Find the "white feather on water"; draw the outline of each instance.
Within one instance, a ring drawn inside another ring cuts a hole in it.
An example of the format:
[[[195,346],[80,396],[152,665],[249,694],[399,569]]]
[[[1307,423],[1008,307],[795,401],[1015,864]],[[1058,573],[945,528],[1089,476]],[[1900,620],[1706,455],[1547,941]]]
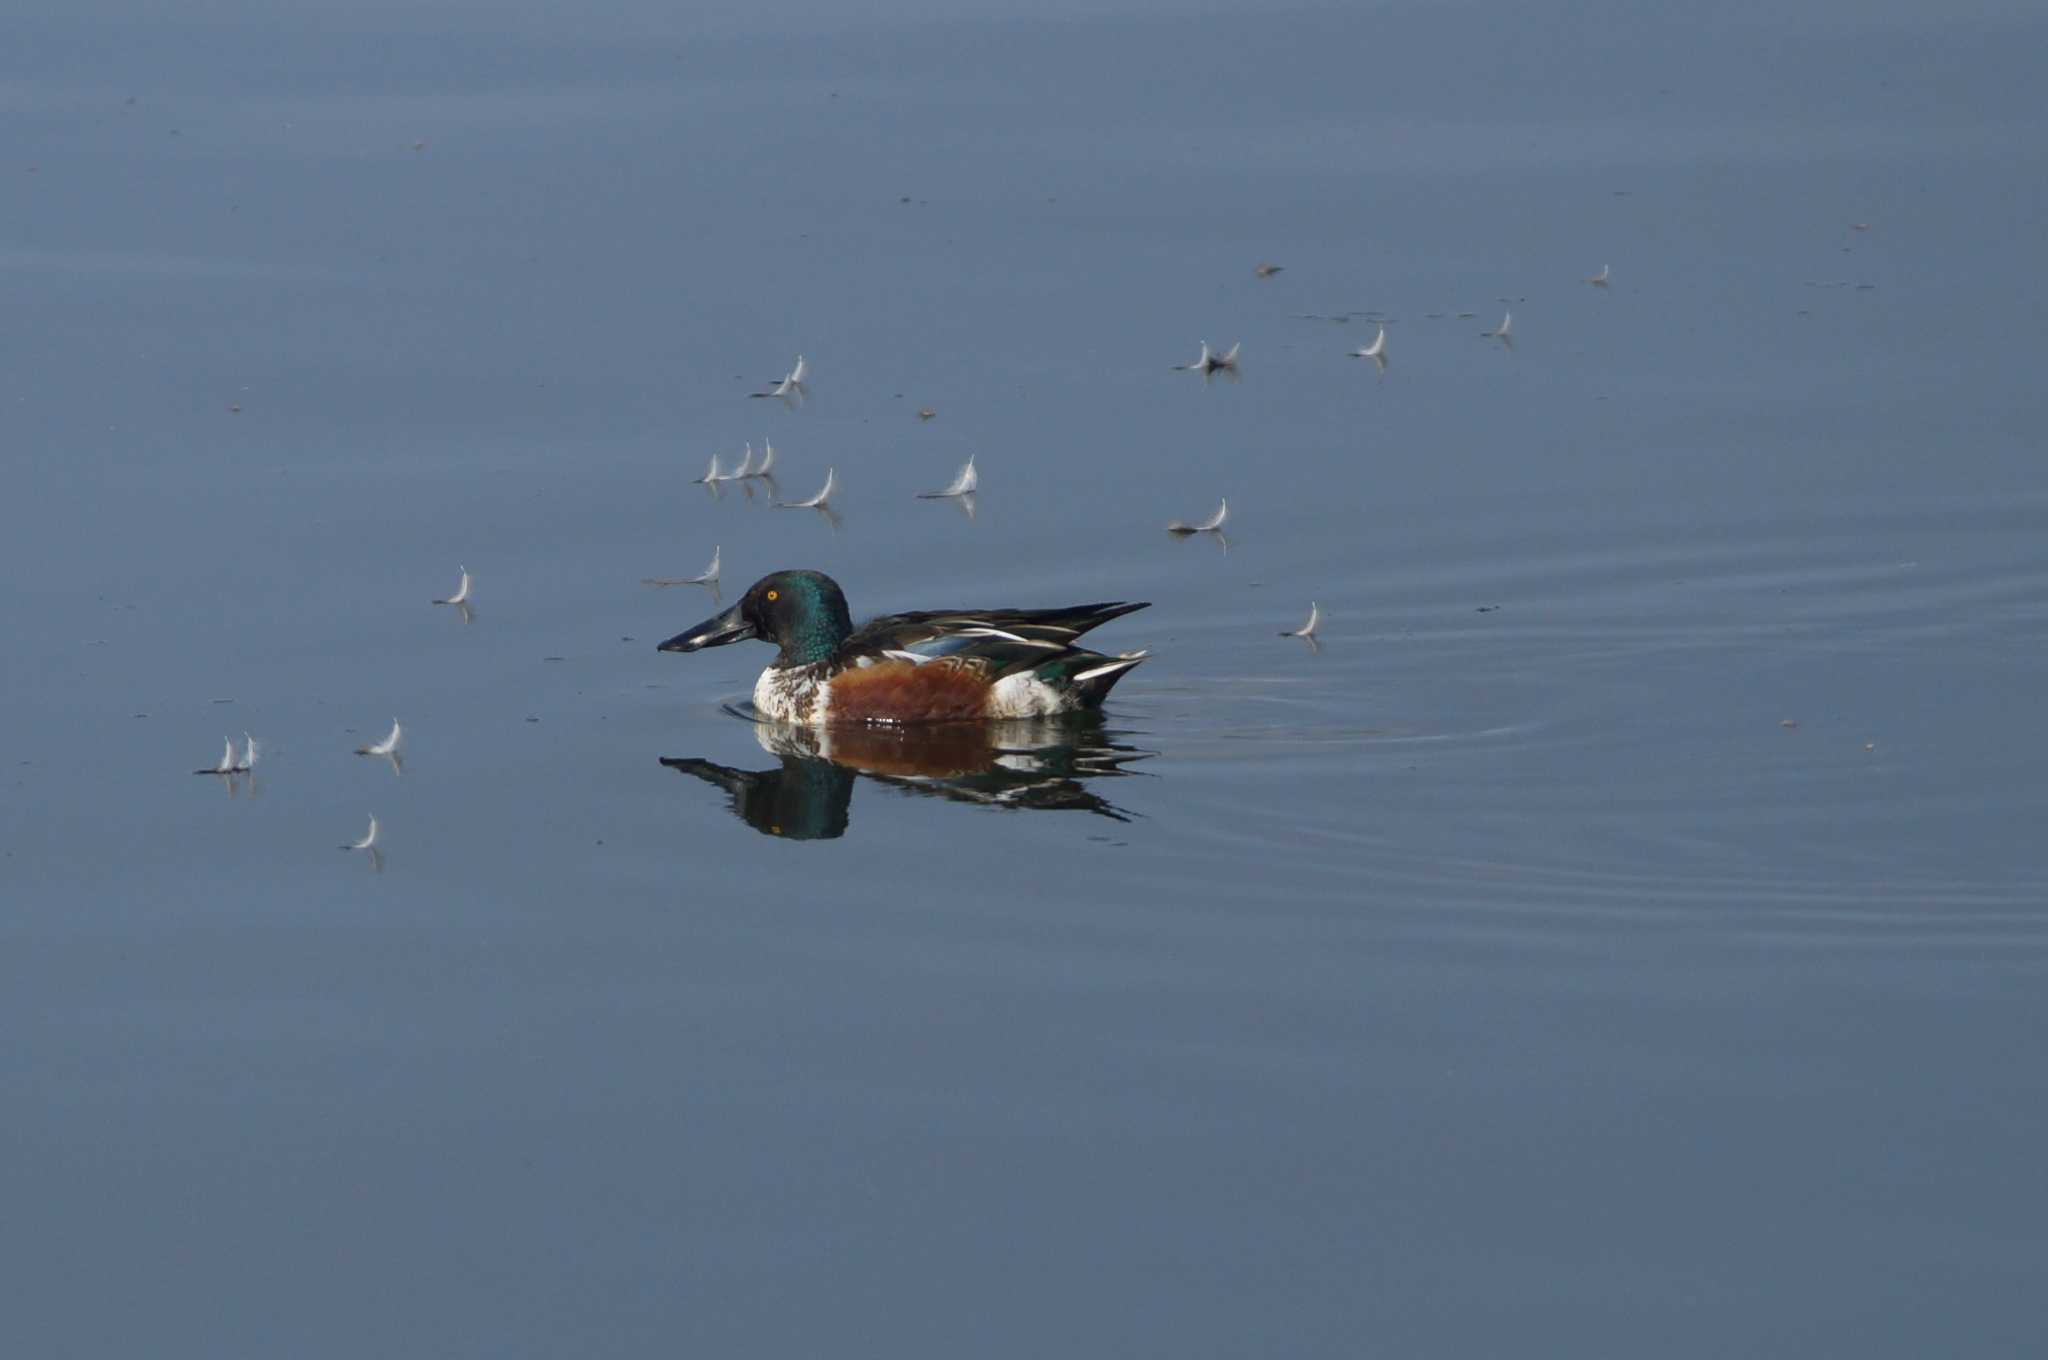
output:
[[[813,496],[805,500],[792,502],[776,502],[775,508],[798,509],[821,509],[828,508],[830,499],[836,490],[836,468],[828,468],[828,476],[822,488]]]
[[[1219,501],[1219,507],[1213,515],[1200,523],[1190,524],[1180,520],[1171,521],[1166,527],[1169,533],[1184,535],[1189,534],[1219,531],[1228,519],[1227,497]]]
[[[943,490],[931,492],[917,493],[917,499],[942,499],[969,496],[978,489],[978,476],[975,466],[974,458],[970,456],[969,460],[963,465],[952,482]]]

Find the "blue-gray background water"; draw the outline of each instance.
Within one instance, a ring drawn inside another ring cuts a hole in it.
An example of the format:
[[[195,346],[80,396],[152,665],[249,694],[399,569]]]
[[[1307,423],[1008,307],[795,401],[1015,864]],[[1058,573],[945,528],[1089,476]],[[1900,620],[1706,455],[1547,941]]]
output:
[[[1351,6],[768,7],[714,17],[661,5],[139,9],[30,0],[0,53],[5,773],[0,1005],[7,1328],[24,1355],[2008,1355],[2044,1336],[2044,693],[2048,620],[2038,282],[2048,136],[2037,94],[2048,19],[2009,5]],[[710,591],[639,584],[698,572],[720,547],[729,599],[768,569],[815,566],[843,581],[857,611],[1150,599],[1098,639],[1154,653],[1114,694],[1102,741],[1137,755],[1084,787],[1116,812],[998,810],[860,777],[836,839],[776,839],[661,756],[767,771],[778,762],[732,714],[767,649],[660,656],[652,644],[712,611]],[[840,524],[691,479],[767,438],[791,499],[838,471]],[[252,785],[189,775],[246,730],[267,747]],[[1237,382],[1171,371],[1203,342],[1244,345]],[[813,377],[802,409],[746,398],[803,353]],[[408,729],[404,774],[350,753],[398,716]],[[920,500],[973,454],[978,514]],[[1161,532],[1230,498],[1229,542]],[[378,815],[385,864],[338,852]],[[1373,335],[1388,316],[1387,370],[1346,356]],[[434,605],[471,570],[475,620]],[[1322,651],[1282,637],[1318,601]],[[1513,309],[1514,348],[1480,336]]]

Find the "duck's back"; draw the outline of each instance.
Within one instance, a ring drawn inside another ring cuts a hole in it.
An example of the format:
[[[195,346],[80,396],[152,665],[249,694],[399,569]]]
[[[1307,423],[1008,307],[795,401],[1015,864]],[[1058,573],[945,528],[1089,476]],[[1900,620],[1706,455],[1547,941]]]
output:
[[[1112,656],[1077,646],[1074,640],[1104,622],[1146,607],[1146,602],[1105,602],[1041,610],[923,611],[879,617],[855,631],[838,651],[828,685],[825,721],[933,721],[1050,716],[1098,706],[1117,680],[1145,657],[1143,652]]]

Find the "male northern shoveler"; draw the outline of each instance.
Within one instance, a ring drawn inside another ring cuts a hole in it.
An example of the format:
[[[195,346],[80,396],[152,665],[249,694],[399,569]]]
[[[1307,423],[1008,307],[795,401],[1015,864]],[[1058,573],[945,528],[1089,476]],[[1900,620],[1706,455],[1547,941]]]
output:
[[[910,722],[1038,717],[1097,708],[1120,677],[1147,657],[1144,651],[1109,656],[1073,645],[1076,637],[1109,620],[1148,606],[1144,603],[1109,602],[1040,610],[930,611],[882,616],[855,630],[840,586],[820,572],[782,571],[757,581],[732,608],[659,644],[661,651],[689,652],[751,638],[777,643],[780,653],[754,685],[754,706],[765,718],[806,725],[858,722]]]

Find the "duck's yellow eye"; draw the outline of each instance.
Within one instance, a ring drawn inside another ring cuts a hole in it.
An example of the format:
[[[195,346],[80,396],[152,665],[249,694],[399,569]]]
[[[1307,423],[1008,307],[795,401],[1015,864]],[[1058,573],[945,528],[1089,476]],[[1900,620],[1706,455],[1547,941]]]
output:
[[[766,592],[765,598],[772,603],[779,598],[779,592],[773,589]]]

